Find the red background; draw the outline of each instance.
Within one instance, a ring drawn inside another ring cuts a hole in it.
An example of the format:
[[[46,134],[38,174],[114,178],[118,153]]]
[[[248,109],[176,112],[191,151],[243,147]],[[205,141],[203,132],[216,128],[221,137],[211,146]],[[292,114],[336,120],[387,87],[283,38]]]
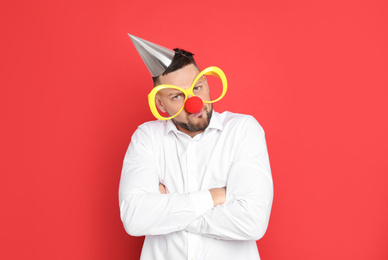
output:
[[[213,65],[221,67],[228,77],[229,90],[225,98],[214,106],[217,112],[228,111],[253,114],[265,129],[273,174],[275,193],[272,215],[267,233],[258,243],[262,259],[379,259],[388,259],[388,168],[387,157],[388,137],[388,50],[388,4],[385,0],[335,1],[280,0],[268,1],[140,1],[1,1],[0,6],[1,41],[0,98],[1,214],[0,259],[139,259],[143,238],[131,237],[125,233],[119,217],[118,187],[123,157],[133,132],[139,124],[153,119],[147,104],[147,95],[153,84],[149,75],[126,32],[170,48],[181,47],[196,53],[197,61],[202,68]]]

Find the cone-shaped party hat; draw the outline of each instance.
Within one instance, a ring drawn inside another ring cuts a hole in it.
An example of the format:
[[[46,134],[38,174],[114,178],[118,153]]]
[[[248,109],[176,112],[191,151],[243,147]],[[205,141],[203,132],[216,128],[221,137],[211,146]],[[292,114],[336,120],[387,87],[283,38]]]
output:
[[[164,47],[132,35],[128,34],[149,71],[152,77],[156,77],[161,75],[171,63],[175,53],[173,50]]]

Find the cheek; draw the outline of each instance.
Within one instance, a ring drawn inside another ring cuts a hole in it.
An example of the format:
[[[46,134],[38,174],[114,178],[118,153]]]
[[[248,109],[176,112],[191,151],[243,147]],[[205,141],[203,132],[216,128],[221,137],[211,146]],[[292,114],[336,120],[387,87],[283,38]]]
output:
[[[204,103],[205,108],[206,106],[207,111],[213,110],[212,109],[212,104],[208,103]]]
[[[174,119],[179,122],[187,123],[187,112],[183,109]]]
[[[164,107],[170,116],[172,116],[179,112],[179,111],[182,107],[182,104],[173,103],[167,102],[169,103],[164,103]],[[178,115],[182,114],[183,110],[182,112]]]
[[[202,93],[198,93],[197,96],[199,96],[202,100],[209,101],[211,100],[210,97],[208,90],[204,91]]]
[[[212,100],[211,99],[209,95],[204,95],[206,96],[202,97],[201,96],[202,100],[208,101]]]

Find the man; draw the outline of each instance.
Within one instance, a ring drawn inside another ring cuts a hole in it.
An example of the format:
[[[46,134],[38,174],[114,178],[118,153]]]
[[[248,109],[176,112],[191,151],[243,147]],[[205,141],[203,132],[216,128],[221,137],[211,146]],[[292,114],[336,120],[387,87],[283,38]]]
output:
[[[206,76],[201,75],[192,53],[179,49],[172,51],[133,36],[131,38],[153,76],[155,86],[162,86],[155,96],[151,95],[150,104],[155,104],[162,113],[167,113],[172,119],[147,122],[139,126],[133,135],[124,160],[119,190],[119,197],[121,217],[125,230],[132,236],[146,236],[142,250],[141,259],[245,259],[260,259],[256,243],[264,234],[268,226],[273,196],[273,186],[264,132],[258,122],[250,116],[225,112],[221,114],[214,112],[210,97],[211,87],[207,84]],[[202,100],[199,111],[194,111],[184,105],[195,96]],[[160,65],[151,66],[148,59],[155,55],[155,50],[170,58],[165,64],[160,56],[155,58]],[[147,57],[145,52],[153,54]],[[188,90],[192,95],[186,96]],[[143,47],[139,47],[139,41]]]

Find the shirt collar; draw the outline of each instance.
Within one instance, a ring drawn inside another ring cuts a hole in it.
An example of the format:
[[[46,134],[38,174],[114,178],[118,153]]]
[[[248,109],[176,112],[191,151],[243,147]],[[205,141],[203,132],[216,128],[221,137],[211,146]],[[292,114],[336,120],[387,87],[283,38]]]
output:
[[[222,121],[221,118],[220,114],[216,112],[213,110],[212,116],[209,124],[205,131],[208,129],[216,129],[222,131],[223,129]],[[179,131],[173,121],[171,119],[166,121],[166,129],[165,133],[166,135],[172,131],[175,132]]]
[[[166,129],[165,127],[166,132],[165,133],[166,135],[171,132],[178,131],[177,127],[176,126],[172,120],[170,119],[166,121]]]
[[[208,127],[206,128],[209,129],[216,129],[222,131],[223,129],[222,121],[221,119],[221,115],[213,110],[212,116]]]

